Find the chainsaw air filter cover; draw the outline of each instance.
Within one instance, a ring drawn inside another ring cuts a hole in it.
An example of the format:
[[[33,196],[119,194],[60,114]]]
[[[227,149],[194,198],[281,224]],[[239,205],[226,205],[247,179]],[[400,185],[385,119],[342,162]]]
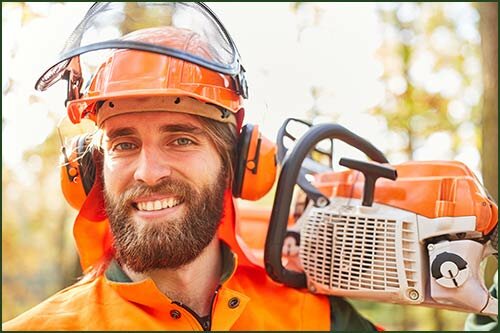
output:
[[[362,207],[356,199],[337,198],[327,208],[313,208],[302,227],[301,233],[300,258],[309,282],[309,288],[319,292],[384,300],[392,299],[394,302],[418,304],[424,300],[424,289],[422,271],[422,255],[418,237],[416,215],[409,212],[377,205],[370,207]]]

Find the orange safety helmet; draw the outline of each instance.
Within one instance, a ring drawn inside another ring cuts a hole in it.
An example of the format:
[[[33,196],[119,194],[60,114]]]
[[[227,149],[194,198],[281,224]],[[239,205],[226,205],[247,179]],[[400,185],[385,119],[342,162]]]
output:
[[[88,117],[96,121],[99,126],[105,119],[125,110],[119,107],[120,102],[127,99],[126,112],[156,110],[160,106],[170,111],[184,111],[195,108],[192,112],[223,122],[234,122],[232,114],[236,115],[242,108],[242,98],[238,93],[235,81],[229,75],[211,70],[185,60],[156,53],[126,49],[119,49],[113,51],[110,57],[102,64],[93,78],[87,90],[80,98],[69,101],[67,108],[69,117],[74,123],[78,123],[82,117]],[[157,27],[136,31],[125,36],[126,41],[153,42],[157,45],[180,50],[195,55],[202,53],[207,54],[211,51],[199,35],[190,30],[172,27]],[[136,101],[140,99],[136,109],[130,109],[130,99]],[[107,112],[97,112],[105,100],[109,104],[104,106]],[[202,103],[194,103],[188,98],[180,97],[191,97]],[[112,108],[118,110],[114,112]]]

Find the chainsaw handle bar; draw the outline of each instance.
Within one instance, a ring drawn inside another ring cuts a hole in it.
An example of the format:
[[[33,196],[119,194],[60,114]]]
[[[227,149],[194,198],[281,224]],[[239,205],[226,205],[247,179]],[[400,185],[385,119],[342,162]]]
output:
[[[277,157],[280,164],[282,163],[286,155],[288,150],[285,146],[284,142],[284,138],[286,137],[295,142],[297,139],[294,135],[287,130],[288,125],[293,122],[300,123],[309,127],[309,128],[313,126],[311,123],[301,119],[293,118],[287,118],[279,129],[277,135],[276,146],[277,144]],[[330,163],[329,167],[327,167],[311,159],[310,158],[309,164],[310,168],[306,166],[306,170],[307,169],[311,169],[311,171],[318,170],[326,171],[331,169],[331,159],[333,152],[331,151],[329,152],[315,146],[314,151],[317,153],[331,157],[330,158]]]
[[[278,181],[268,230],[265,245],[264,260],[267,273],[273,280],[295,288],[306,288],[306,277],[304,273],[287,270],[282,264],[281,260],[283,243],[286,235],[290,205],[292,200],[293,188],[297,181],[301,170],[301,166],[309,151],[319,142],[325,139],[338,139],[356,148],[364,153],[373,160],[380,163],[388,163],[385,155],[369,142],[340,125],[336,124],[319,124],[313,126],[299,139],[288,157],[284,159]],[[310,186],[315,189],[312,183]]]
[[[297,123],[305,125],[309,128],[313,126],[312,124],[304,120],[299,119],[295,118],[287,118],[279,129],[277,135],[276,143],[277,147],[277,155],[278,163],[281,165],[287,154],[288,150],[285,145],[284,141],[285,137],[294,142],[297,141],[297,137],[288,130],[288,126],[293,123]],[[312,159],[313,158],[308,157],[305,159],[302,165],[304,172],[313,173],[332,171],[333,142],[331,142],[330,150],[328,151],[319,147],[314,147],[314,152],[323,156],[329,157],[329,165],[327,166]]]

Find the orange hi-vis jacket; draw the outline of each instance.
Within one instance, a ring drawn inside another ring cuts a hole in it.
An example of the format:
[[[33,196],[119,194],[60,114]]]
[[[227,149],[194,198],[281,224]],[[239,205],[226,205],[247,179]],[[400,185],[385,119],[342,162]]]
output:
[[[330,330],[330,314],[328,298],[315,296],[309,293],[284,287],[271,281],[260,270],[236,265],[230,277],[222,283],[214,296],[209,327],[203,327],[197,316],[188,309],[170,299],[158,290],[151,278],[138,282],[121,282],[113,281],[108,269],[106,274],[87,282],[80,282],[58,293],[36,307],[4,325],[2,329],[37,330]]]
[[[338,329],[375,330],[373,325],[359,315],[344,299],[311,294],[307,291],[290,288],[272,281],[266,274],[262,266],[257,265],[244,251],[236,239],[235,228],[235,211],[232,197],[229,190],[225,196],[224,215],[218,235],[222,241],[221,250],[223,266],[220,284],[213,298],[211,314],[208,320],[200,318],[190,309],[163,294],[151,279],[136,282],[132,282],[113,259],[104,273],[92,278],[86,278],[63,290],[26,312],[2,325],[3,330],[277,330],[325,330]],[[101,201],[88,202],[99,190],[95,185],[75,222],[74,233],[83,268],[87,269],[105,255],[110,243],[109,226],[106,218],[95,213],[101,211],[96,205],[102,205]]]

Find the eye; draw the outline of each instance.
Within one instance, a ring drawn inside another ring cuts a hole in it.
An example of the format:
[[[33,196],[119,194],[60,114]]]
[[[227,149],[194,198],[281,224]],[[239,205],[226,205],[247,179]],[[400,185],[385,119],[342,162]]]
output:
[[[123,143],[119,143],[113,146],[112,150],[115,151],[129,151],[134,149],[138,147],[134,144],[129,142],[121,142]]]
[[[190,145],[194,143],[191,139],[184,137],[180,137],[182,138],[177,138],[174,142],[174,144],[181,146],[183,146]]]

